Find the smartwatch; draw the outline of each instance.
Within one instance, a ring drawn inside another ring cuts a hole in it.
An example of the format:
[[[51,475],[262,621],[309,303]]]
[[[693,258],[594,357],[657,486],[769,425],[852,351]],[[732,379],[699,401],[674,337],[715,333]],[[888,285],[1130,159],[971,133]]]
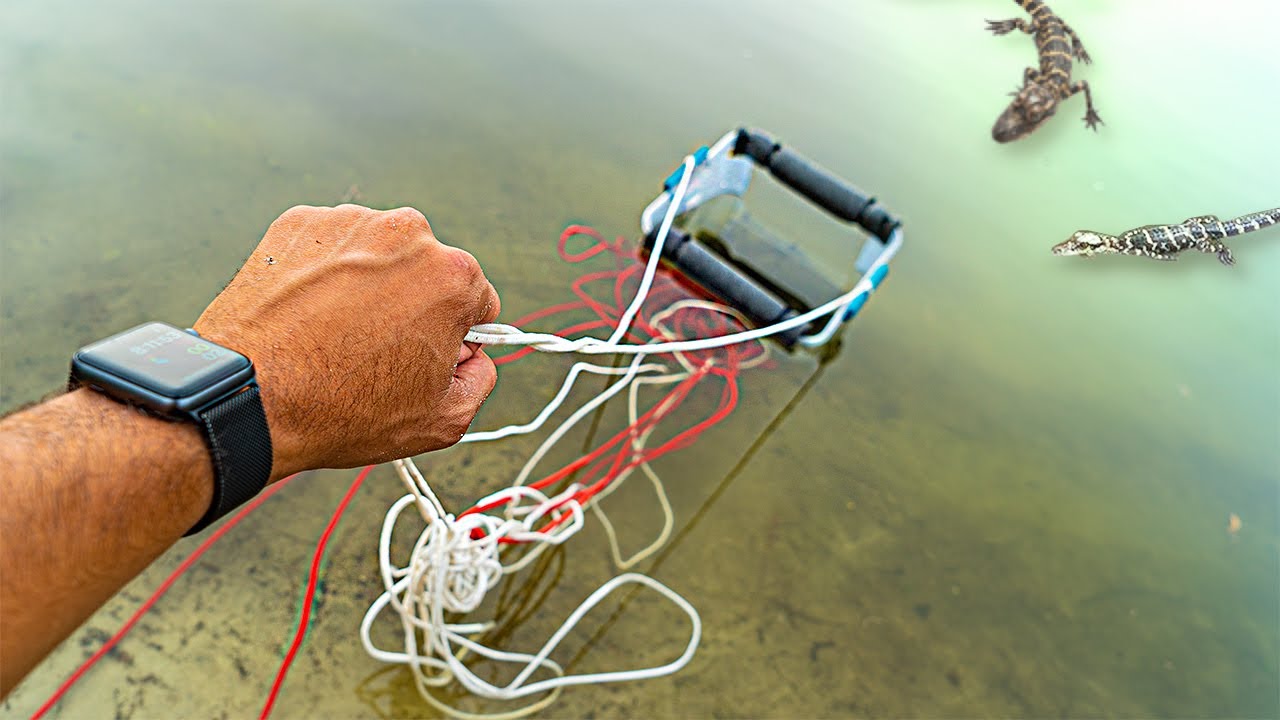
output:
[[[252,363],[246,356],[200,337],[194,330],[183,330],[161,322],[149,322],[83,347],[72,357],[70,388],[86,385],[113,398],[171,420],[194,422],[200,429],[212,456],[214,476],[213,501],[205,514],[185,535],[195,534],[258,494],[269,480],[273,459],[271,438]]]

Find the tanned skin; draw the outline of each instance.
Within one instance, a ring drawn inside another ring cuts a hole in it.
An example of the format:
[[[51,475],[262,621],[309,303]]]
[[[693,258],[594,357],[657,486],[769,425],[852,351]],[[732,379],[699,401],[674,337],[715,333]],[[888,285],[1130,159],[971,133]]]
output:
[[[356,467],[443,448],[457,443],[495,384],[496,368],[480,348],[463,341],[469,326],[497,319],[500,299],[471,254],[438,242],[422,214],[408,207],[384,212],[344,204],[335,208],[294,207],[275,221],[242,269],[193,326],[201,335],[247,355],[255,364],[275,453],[271,483],[306,469]],[[0,420],[0,610],[0,696],[7,694],[38,662],[116,592],[183,536],[207,510],[212,498],[212,464],[206,445],[194,425],[157,418],[83,388]]]

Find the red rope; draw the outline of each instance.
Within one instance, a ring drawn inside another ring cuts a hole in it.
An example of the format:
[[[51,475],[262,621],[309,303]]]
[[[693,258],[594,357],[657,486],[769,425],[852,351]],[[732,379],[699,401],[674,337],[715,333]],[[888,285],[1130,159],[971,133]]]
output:
[[[758,342],[685,353],[698,368],[634,422],[588,454],[530,485],[543,490],[583,468],[586,485],[571,497],[583,504],[628,471],[667,453],[687,446],[733,411],[738,401],[737,371],[742,362],[758,358],[764,351],[763,345]],[[599,232],[586,226],[571,225],[561,233],[557,251],[566,262],[579,263],[608,250],[614,257],[616,270],[587,273],[571,282],[571,290],[579,300],[546,307],[528,314],[511,323],[517,327],[563,313],[589,309],[597,318],[564,327],[556,334],[563,335],[603,328],[615,329],[624,309],[629,282],[639,274],[641,267],[627,251],[622,237],[610,245]],[[711,374],[725,378],[720,404],[715,413],[656,447],[635,453],[634,439],[654,428],[657,424],[680,408],[693,389]],[[281,668],[260,719],[267,719],[284,676],[304,635],[317,580],[319,564],[328,535],[345,508],[345,503],[368,471],[367,467],[337,510],[316,550],[306,592],[306,602],[290,652]],[[679,337],[703,337],[741,329],[732,318],[716,313],[676,313],[671,319]],[[657,275],[645,305],[664,308],[678,298],[701,294],[701,290],[681,278]],[[660,336],[642,307],[625,337],[640,344]],[[614,307],[600,301],[587,291],[588,285],[611,280]],[[569,253],[567,243],[580,234],[596,241],[581,252]],[[512,362],[535,352],[533,348],[525,348],[494,359],[495,366]],[[568,520],[572,516],[553,507],[550,520],[540,529],[547,531]],[[459,516],[491,510],[509,502],[500,500],[468,508]],[[617,450],[609,457],[609,450],[617,445]]]
[[[572,497],[584,503],[634,467],[686,446],[733,411],[739,397],[736,376],[740,364],[763,354],[763,344],[755,343],[684,353],[698,369],[679,384],[634,423],[585,456],[531,485],[543,489],[586,467],[583,474],[585,486]],[[589,310],[597,318],[568,326],[560,331],[560,335],[616,326],[626,305],[623,298],[634,294],[633,281],[637,283],[641,267],[621,236],[610,244],[598,230],[573,224],[561,232],[557,252],[566,262],[579,263],[606,252],[614,257],[615,270],[587,273],[571,282],[571,290],[579,300],[553,305],[533,312],[512,323],[516,327],[562,313]],[[46,714],[95,663],[108,653],[192,564],[231,529],[294,476],[289,477],[268,488],[217,529],[190,554],[107,642],[77,669],[31,717],[36,720]],[[719,407],[712,415],[656,447],[635,454],[634,444],[620,441],[645,434],[678,409],[694,388],[710,375],[722,376],[726,381]],[[373,466],[362,469],[335,510],[314,551],[297,630],[267,698],[260,717],[267,719],[305,636],[318,581],[320,563],[331,534],[357,491]],[[680,312],[671,318],[678,337],[703,337],[737,329],[732,319],[718,314]],[[656,275],[645,306],[664,307],[679,298],[702,295],[701,289],[676,274]],[[660,335],[642,307],[625,337],[641,344]],[[610,280],[614,307],[595,298],[586,288]],[[531,347],[494,358],[495,366],[512,362],[533,353]],[[595,241],[584,250],[570,254],[566,244],[579,235]],[[569,519],[568,513],[557,513],[543,529],[549,529]],[[484,512],[504,503],[498,502],[470,508],[462,514]]]
[[[542,490],[598,459],[613,446],[626,437],[635,435],[635,429],[648,423],[667,399],[675,397],[693,378],[685,380],[668,394],[663,401],[656,404],[633,424],[622,430],[590,453],[575,460],[552,474],[530,484],[531,488]],[[512,502],[504,498],[483,504],[474,506],[461,513],[459,517],[490,510]]]
[[[558,243],[558,252],[565,261],[573,263],[582,262],[610,248],[605,240],[603,234],[591,227],[579,225],[570,225],[561,233]],[[571,254],[567,253],[566,245],[569,240],[581,234],[593,238],[596,242],[582,252]]]
[[[666,453],[688,446],[700,435],[728,415],[737,404],[736,373],[743,362],[759,359],[765,348],[758,342],[683,353],[697,369],[636,421],[591,451],[529,486],[543,491],[577,473],[585,486],[557,507],[573,499],[584,503],[623,474]],[[562,328],[557,334],[565,335],[603,327],[616,328],[629,297],[633,296],[643,267],[627,249],[622,237],[610,245],[597,230],[576,224],[565,229],[558,241],[558,252],[566,262],[578,263],[607,251],[614,256],[615,270],[585,273],[571,282],[570,290],[579,300],[553,306],[531,313],[512,324],[519,325],[563,313],[588,309],[597,319]],[[636,453],[633,442],[623,442],[651,431],[659,422],[676,411],[692,391],[711,373],[725,378],[726,384],[717,412],[659,446]],[[667,273],[656,275],[644,306],[636,316],[626,337],[641,344],[662,335],[652,324],[646,308],[663,307],[692,294],[690,286]],[[705,337],[741,329],[730,316],[687,308],[673,314],[670,321],[676,337]],[[462,515],[488,511],[515,501],[499,500],[468,508]],[[582,235],[595,241],[584,250],[570,254],[566,244]],[[553,510],[551,517],[541,530],[548,530],[567,521],[571,515]],[[600,284],[609,287],[612,303],[599,300],[591,290]],[[535,351],[530,347],[501,357],[497,362],[512,362]]]
[[[308,624],[318,582],[319,571],[325,548],[333,532],[346,509],[365,479],[373,469],[372,465],[364,468],[357,476],[336,508],[317,544],[313,557],[303,606],[300,614],[299,623],[291,645],[284,658],[260,715],[260,720],[266,720],[269,716],[288,672],[303,642]]]
[[[689,446],[703,433],[727,417],[737,405],[738,393],[736,372],[713,372],[713,368],[704,368],[683,381],[643,416],[589,453],[529,486],[538,489],[545,489],[584,467],[585,486],[570,497],[560,502],[553,510],[563,506],[571,499],[584,504],[625,473],[670,452]],[[718,409],[710,416],[654,448],[648,448],[637,454],[633,444],[627,443],[610,456],[604,454],[624,439],[637,437],[677,410],[694,387],[711,374],[722,375],[726,381]],[[497,500],[467,509],[459,516],[488,511],[512,501]],[[538,530],[548,531],[566,522],[571,516],[567,514],[557,514]],[[512,545],[518,541],[502,538],[499,542]]]
[[[32,720],[36,720],[48,712],[83,675],[123,639],[129,633],[139,620],[206,551],[236,525],[297,475],[292,475],[268,487],[212,533],[189,555],[174,570],[124,624],[120,629],[70,675],[32,716]]]

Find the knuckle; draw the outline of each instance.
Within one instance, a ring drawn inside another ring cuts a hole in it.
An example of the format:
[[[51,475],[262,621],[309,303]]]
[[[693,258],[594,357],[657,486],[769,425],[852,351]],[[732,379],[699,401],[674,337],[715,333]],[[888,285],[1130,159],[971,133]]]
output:
[[[500,314],[501,308],[501,299],[494,286],[486,281],[486,290],[484,295],[482,315],[480,321],[483,323],[494,322]]]
[[[493,321],[497,316],[501,304],[496,289],[488,280],[478,260],[469,252],[455,248],[450,248],[454,255],[453,261],[456,266],[456,271],[451,273],[458,286],[460,318],[469,325]]]
[[[281,216],[282,219],[301,219],[311,217],[323,211],[323,208],[307,205],[295,205],[284,212]]]
[[[408,206],[380,212],[380,218],[386,226],[417,233],[423,233],[433,236],[431,228],[425,216],[415,208]]]
[[[329,210],[335,217],[343,219],[357,219],[368,216],[376,212],[368,208],[358,205],[350,203],[343,203],[333,207]]]
[[[310,222],[323,212],[323,208],[305,205],[296,205],[283,212],[271,225],[271,229],[282,229],[295,228]]]
[[[457,248],[450,248],[450,259],[454,266],[454,275],[468,285],[472,285],[484,280],[483,271],[477,259],[470,252]]]

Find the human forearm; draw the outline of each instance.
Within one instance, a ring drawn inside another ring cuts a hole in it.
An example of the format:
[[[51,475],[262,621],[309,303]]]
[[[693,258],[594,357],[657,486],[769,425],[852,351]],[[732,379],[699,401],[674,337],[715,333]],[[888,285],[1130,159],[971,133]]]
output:
[[[277,219],[240,272],[193,324],[201,337],[252,360],[272,447],[271,481],[307,469],[367,465],[447,447],[459,440],[496,382],[496,367],[481,349],[465,342],[468,327],[496,320],[501,302],[472,255],[437,241],[422,213],[407,207],[384,212],[345,204],[336,208],[294,207]],[[0,611],[0,693],[6,692],[89,614],[201,519],[212,503],[215,481],[211,456],[192,418],[170,423],[83,389],[0,422]],[[255,448],[234,432],[225,434],[238,450]],[[180,395],[191,388],[172,388],[157,379],[158,387]]]
[[[22,511],[0,513],[0,595],[4,624],[0,631],[0,694],[6,694],[37,662],[111,596],[184,534],[208,509],[212,492],[212,467],[207,448],[194,425],[160,420],[89,390],[78,390],[0,421],[0,457],[4,457],[3,502]]]

